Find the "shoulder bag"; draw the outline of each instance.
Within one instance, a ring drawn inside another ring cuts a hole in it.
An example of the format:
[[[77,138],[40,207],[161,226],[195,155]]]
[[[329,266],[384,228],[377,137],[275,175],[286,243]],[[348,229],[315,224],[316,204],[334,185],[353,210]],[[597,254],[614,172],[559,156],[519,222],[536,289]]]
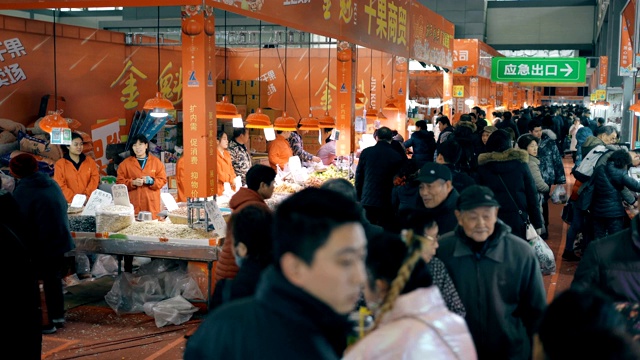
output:
[[[500,175],[497,175],[505,188],[507,193],[514,204],[518,210],[518,214],[522,217],[526,227],[526,241],[530,241],[538,237],[538,235],[535,229],[531,223],[527,214],[526,217],[523,212],[519,207],[515,200],[512,196],[508,188]]]

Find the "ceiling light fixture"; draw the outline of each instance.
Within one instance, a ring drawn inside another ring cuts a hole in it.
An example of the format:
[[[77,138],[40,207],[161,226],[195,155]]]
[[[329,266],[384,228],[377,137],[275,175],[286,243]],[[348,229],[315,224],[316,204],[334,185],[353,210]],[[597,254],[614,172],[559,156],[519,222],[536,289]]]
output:
[[[378,115],[377,111],[373,108],[372,103],[372,86],[373,78],[372,69],[373,65],[372,63],[373,55],[372,57],[373,49],[370,49],[370,54],[369,77],[370,75],[369,84],[369,105],[366,111],[365,119],[370,120],[376,120],[378,119]]]
[[[237,107],[233,104],[229,102],[227,94],[227,83],[229,80],[227,64],[227,49],[227,39],[228,35],[227,28],[227,11],[224,12],[224,57],[224,73],[225,89],[222,101],[216,102],[216,117],[219,119],[230,119],[235,120],[236,125],[238,117],[242,122],[241,116],[238,112]],[[234,126],[235,127],[243,127],[241,126]]]
[[[299,130],[309,130],[313,131],[315,130],[319,130],[318,119],[313,117],[311,106],[311,59],[311,34],[309,34],[308,49],[308,68],[307,72],[308,80],[308,96],[309,112],[309,116],[301,119],[299,123]]]
[[[160,86],[161,82],[160,75],[160,36],[159,32],[160,24],[160,8],[158,5],[157,10],[157,30],[156,34],[157,52],[157,92],[154,98],[147,100],[144,105],[143,109],[150,110],[149,114],[151,117],[160,118],[168,116],[168,111],[174,110],[173,104],[163,96]]]
[[[246,121],[247,123],[245,127],[250,128],[263,129],[272,127],[272,125],[270,117],[263,113],[262,109],[258,107],[255,112],[248,115]],[[261,40],[262,30],[262,20],[259,23],[260,32],[258,33],[259,45],[258,79],[257,77],[258,84],[259,94],[261,94],[261,83],[260,79],[261,75],[261,58],[262,44]]]
[[[284,68],[283,66],[285,88],[284,91],[284,106],[282,115],[276,118],[274,122],[274,129],[282,131],[297,131],[297,121],[292,117],[287,115],[287,64],[288,48],[288,44],[290,37],[285,36],[285,49]],[[289,33],[287,27],[284,34]]]

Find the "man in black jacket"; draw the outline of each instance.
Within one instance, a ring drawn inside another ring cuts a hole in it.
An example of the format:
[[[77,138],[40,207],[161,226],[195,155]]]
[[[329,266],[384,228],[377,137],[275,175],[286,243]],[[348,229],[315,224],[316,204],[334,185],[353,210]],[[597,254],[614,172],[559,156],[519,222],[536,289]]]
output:
[[[453,230],[457,224],[457,220],[454,213],[456,201],[459,195],[457,191],[453,188],[451,171],[444,165],[436,163],[428,163],[421,168],[417,181],[420,181],[419,191],[420,197],[417,201],[420,205],[420,213],[425,216],[433,219],[437,222],[439,230],[439,234],[443,234]]]
[[[361,214],[355,202],[332,190],[307,188],[284,200],[277,208],[273,228],[274,256],[275,264],[264,271],[254,297],[237,300],[221,307],[209,315],[187,342],[184,360],[219,359],[229,360],[238,359],[340,359],[347,345],[347,336],[353,327],[346,316],[354,309],[366,280],[364,261],[366,254],[366,239],[360,220]]]
[[[376,131],[377,142],[374,146],[364,149],[359,158],[355,176],[355,186],[358,199],[365,210],[367,218],[371,223],[390,230],[395,228],[392,202],[393,178],[408,159],[392,148],[392,131],[386,127],[381,127]]]

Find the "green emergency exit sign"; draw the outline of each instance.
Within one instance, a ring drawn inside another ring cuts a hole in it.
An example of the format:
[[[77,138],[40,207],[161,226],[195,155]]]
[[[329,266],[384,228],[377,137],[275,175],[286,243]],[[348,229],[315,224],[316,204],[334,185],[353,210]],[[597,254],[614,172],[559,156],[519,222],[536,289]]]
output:
[[[502,82],[534,82],[557,83],[584,83],[586,80],[586,58],[526,58],[504,57],[494,57],[492,60],[492,71],[491,80]]]

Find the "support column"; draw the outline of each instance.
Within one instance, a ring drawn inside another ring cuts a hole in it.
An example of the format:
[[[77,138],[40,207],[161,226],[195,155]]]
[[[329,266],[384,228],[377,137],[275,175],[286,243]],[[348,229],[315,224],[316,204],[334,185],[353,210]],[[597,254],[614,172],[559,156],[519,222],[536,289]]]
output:
[[[397,129],[404,139],[407,140],[407,99],[409,92],[408,88],[409,84],[407,73],[408,67],[408,60],[403,57],[395,57],[394,69],[395,69],[397,76],[397,86],[392,85],[392,89],[398,89],[393,94],[397,101],[397,105],[399,110],[397,116]]]
[[[451,101],[453,101],[453,76],[451,72],[442,71],[443,79],[443,98],[442,100],[445,105],[444,105],[442,113],[450,119],[452,118],[451,110],[452,106],[451,105]]]
[[[205,197],[215,195],[217,182],[216,159],[216,133],[217,129],[215,109],[216,96],[215,85],[215,80],[211,74],[215,74],[215,45],[213,8],[209,5],[190,5],[182,7],[182,52],[183,82],[183,130],[185,165],[185,192],[188,197]]]
[[[337,103],[336,124],[337,128],[340,132],[340,136],[336,143],[336,156],[347,156],[355,151],[355,94],[356,90],[357,50],[355,45],[340,40],[337,45],[337,76],[336,83],[338,84],[337,89]]]

